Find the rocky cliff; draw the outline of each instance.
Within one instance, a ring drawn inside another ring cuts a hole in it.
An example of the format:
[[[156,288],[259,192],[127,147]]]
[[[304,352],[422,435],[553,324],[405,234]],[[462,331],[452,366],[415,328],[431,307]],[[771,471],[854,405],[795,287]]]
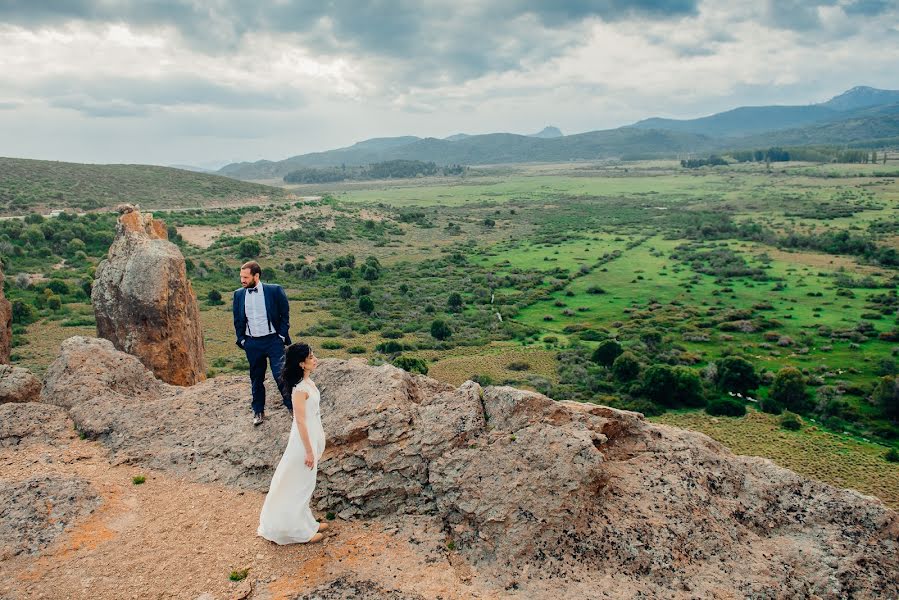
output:
[[[113,342],[116,348],[136,356],[160,379],[171,384],[189,386],[205,379],[206,364],[197,301],[186,273],[185,260],[177,246],[168,241],[165,224],[129,205],[120,207],[116,236],[107,257],[97,268],[91,296],[96,319],[98,335]]]
[[[520,591],[530,597],[800,597],[804,598],[895,597],[899,592],[899,518],[877,499],[809,480],[760,458],[736,456],[706,436],[646,422],[639,414],[597,406],[553,401],[538,394],[505,387],[481,387],[471,382],[456,388],[385,365],[377,368],[353,361],[325,360],[314,376],[322,392],[322,414],[329,445],[321,463],[315,507],[350,521],[389,522],[410,539],[421,538],[407,523],[425,521],[441,532],[453,556],[490,577],[504,594]],[[290,422],[285,410],[275,408],[264,426],[254,429],[246,417],[246,377],[217,378],[186,389],[159,382],[132,356],[116,351],[108,341],[71,337],[48,372],[41,401],[65,407],[81,434],[100,441],[108,450],[110,463],[138,465],[225,487],[264,491],[286,442]]]

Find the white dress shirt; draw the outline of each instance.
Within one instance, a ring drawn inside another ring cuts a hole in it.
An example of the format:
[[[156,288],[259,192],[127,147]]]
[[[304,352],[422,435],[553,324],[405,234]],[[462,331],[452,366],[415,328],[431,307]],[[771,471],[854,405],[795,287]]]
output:
[[[250,294],[250,288],[245,291],[245,314],[247,318],[246,335],[253,337],[261,337],[269,335],[274,332],[271,328],[268,320],[265,302],[263,285],[260,281],[254,288],[259,291]]]

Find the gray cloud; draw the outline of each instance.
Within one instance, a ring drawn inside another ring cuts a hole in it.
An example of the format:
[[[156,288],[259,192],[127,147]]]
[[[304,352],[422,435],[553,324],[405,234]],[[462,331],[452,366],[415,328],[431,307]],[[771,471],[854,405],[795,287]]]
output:
[[[238,0],[205,3],[188,0],[160,0],[140,2],[121,0],[54,0],[38,2],[31,0],[6,0],[0,3],[0,22],[29,27],[57,25],[73,21],[96,23],[124,23],[136,28],[173,27],[193,48],[212,54],[236,50],[248,32],[269,32],[293,36],[316,52],[331,54],[338,53],[394,61],[404,83],[420,85],[435,81],[462,81],[499,71],[515,69],[527,61],[546,60],[583,41],[582,27],[590,18],[612,22],[627,19],[663,20],[697,14],[697,0],[572,0],[545,2],[538,0],[502,0],[484,3],[464,0],[433,0],[424,2],[411,0],[333,0],[329,2],[246,2]]]
[[[174,76],[161,79],[142,79],[123,77],[96,79],[86,79],[56,76],[31,86],[29,92],[43,98],[53,106],[72,109],[91,117],[109,117],[142,116],[147,115],[151,107],[200,106],[236,109],[256,109],[278,111],[293,109],[304,105],[304,100],[297,90],[287,88],[269,91],[230,87],[210,81],[192,77]]]

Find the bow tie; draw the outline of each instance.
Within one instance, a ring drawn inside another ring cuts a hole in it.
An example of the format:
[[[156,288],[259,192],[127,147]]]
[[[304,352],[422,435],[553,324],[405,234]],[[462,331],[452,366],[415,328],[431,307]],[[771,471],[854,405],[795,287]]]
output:
[[[259,291],[258,289],[254,287],[255,288],[248,288],[248,293],[256,293]]]

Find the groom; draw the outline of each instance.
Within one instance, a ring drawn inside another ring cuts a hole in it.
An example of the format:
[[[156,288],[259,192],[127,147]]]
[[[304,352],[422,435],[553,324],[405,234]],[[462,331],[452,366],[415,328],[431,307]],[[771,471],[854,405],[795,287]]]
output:
[[[241,289],[235,290],[233,297],[233,320],[238,344],[246,353],[249,364],[252,394],[253,425],[260,425],[264,419],[265,397],[264,379],[267,359],[270,363],[272,374],[281,392],[284,403],[292,416],[292,404],[289,390],[285,392],[280,383],[285,354],[285,346],[291,343],[289,335],[289,306],[287,297],[282,287],[274,284],[265,284],[260,281],[261,267],[257,262],[251,261],[242,265],[240,272]]]

